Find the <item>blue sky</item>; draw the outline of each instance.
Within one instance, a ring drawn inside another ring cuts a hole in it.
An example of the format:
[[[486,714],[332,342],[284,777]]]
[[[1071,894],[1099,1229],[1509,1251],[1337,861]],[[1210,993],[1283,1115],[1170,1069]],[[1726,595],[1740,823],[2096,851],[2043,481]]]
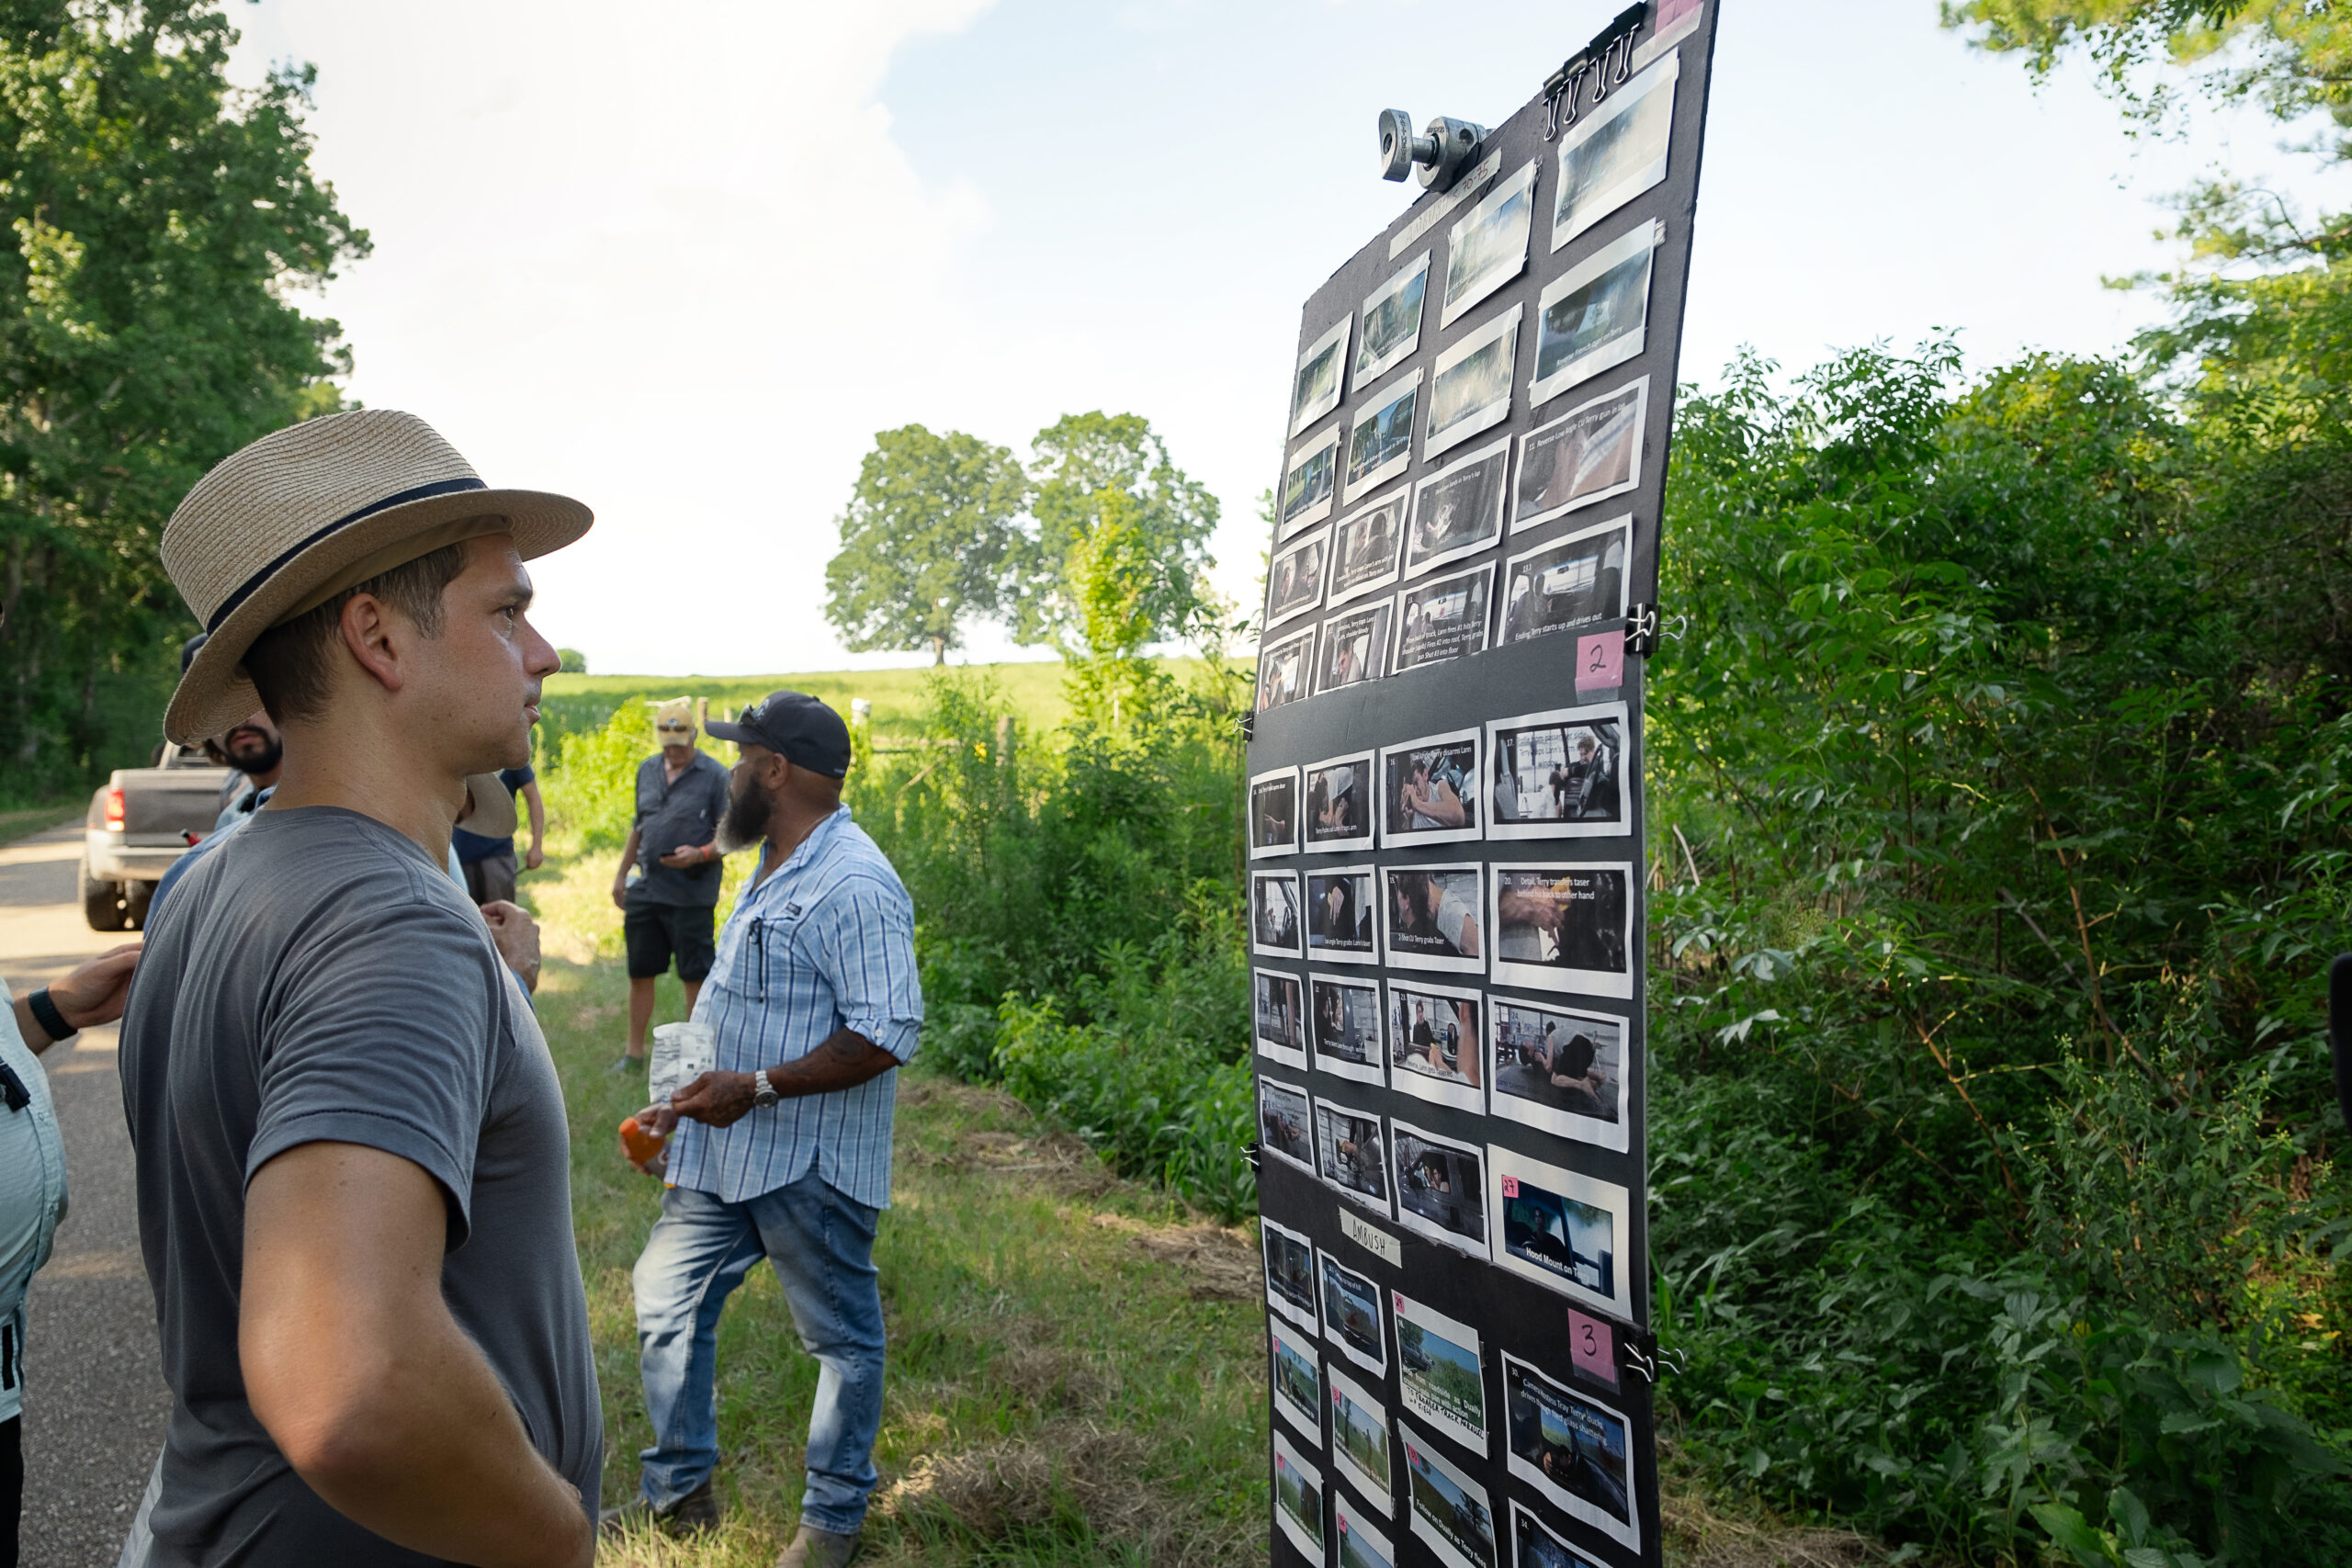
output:
[[[356,351],[356,397],[419,412],[447,432],[493,481],[569,490],[599,512],[587,541],[538,565],[542,626],[605,671],[726,674],[922,660],[844,655],[821,620],[822,574],[838,515],[874,431],[917,421],[1019,447],[1061,413],[1098,408],[1143,413],[1226,505],[1218,581],[1238,598],[1253,587],[1263,548],[1252,499],[1272,481],[1302,299],[1411,195],[1375,177],[1374,117],[1385,107],[1497,122],[1617,8],[1614,0],[1422,6],[1397,0],[878,0],[855,7],[712,0],[650,10],[612,0],[409,0],[397,13],[319,0],[266,0],[231,12],[247,35],[240,69],[293,57],[317,62],[316,161],[378,247],[324,296]],[[2032,348],[2111,352],[2154,307],[2100,280],[2168,261],[2157,198],[2215,164],[2315,188],[2269,125],[2199,114],[2185,141],[2134,141],[2079,70],[2036,94],[2015,62],[1979,55],[1936,25],[1933,0],[1726,0],[1701,204],[1682,374],[1703,384],[1745,344],[1796,369],[1839,347],[1952,328],[1979,366]],[[1006,650],[983,630],[971,658]]]

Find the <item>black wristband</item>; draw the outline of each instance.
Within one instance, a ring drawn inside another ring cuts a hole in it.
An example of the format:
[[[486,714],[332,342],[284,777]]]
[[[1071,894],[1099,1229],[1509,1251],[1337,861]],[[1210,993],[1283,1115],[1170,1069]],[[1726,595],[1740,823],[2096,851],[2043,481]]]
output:
[[[45,987],[31,991],[27,998],[28,1006],[35,1021],[50,1037],[52,1043],[62,1042],[78,1032],[77,1029],[68,1023],[51,998],[49,988]]]

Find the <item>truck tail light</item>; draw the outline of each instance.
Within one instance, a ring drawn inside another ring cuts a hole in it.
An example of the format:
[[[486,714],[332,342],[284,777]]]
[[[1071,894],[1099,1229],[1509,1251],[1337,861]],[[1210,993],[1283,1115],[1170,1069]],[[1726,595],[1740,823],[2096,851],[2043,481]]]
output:
[[[119,832],[126,829],[126,808],[124,790],[119,786],[108,787],[106,794],[104,810],[104,826],[107,830]]]

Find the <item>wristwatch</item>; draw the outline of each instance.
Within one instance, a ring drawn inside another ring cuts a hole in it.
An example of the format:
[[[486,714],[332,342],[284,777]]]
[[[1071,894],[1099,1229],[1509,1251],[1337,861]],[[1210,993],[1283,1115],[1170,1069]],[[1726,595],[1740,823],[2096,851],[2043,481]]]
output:
[[[782,1097],[772,1085],[765,1069],[762,1068],[755,1073],[753,1077],[754,1090],[753,1106],[759,1109],[770,1108],[777,1104]]]

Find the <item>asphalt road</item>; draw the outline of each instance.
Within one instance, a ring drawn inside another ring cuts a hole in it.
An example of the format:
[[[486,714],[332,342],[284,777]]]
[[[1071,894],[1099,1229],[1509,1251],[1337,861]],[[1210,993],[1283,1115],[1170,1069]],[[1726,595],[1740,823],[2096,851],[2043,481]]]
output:
[[[112,1568],[160,1443],[170,1398],[159,1372],[152,1299],[138,1253],[135,1207],[113,1029],[91,1030],[42,1056],[63,1134],[71,1205],[49,1265],[35,1278],[28,1301],[24,1440],[27,1471],[21,1561],[40,1568]],[[60,976],[83,959],[129,937],[87,930],[76,897],[75,873],[81,829],[77,823],[0,847],[0,970],[16,994]]]

